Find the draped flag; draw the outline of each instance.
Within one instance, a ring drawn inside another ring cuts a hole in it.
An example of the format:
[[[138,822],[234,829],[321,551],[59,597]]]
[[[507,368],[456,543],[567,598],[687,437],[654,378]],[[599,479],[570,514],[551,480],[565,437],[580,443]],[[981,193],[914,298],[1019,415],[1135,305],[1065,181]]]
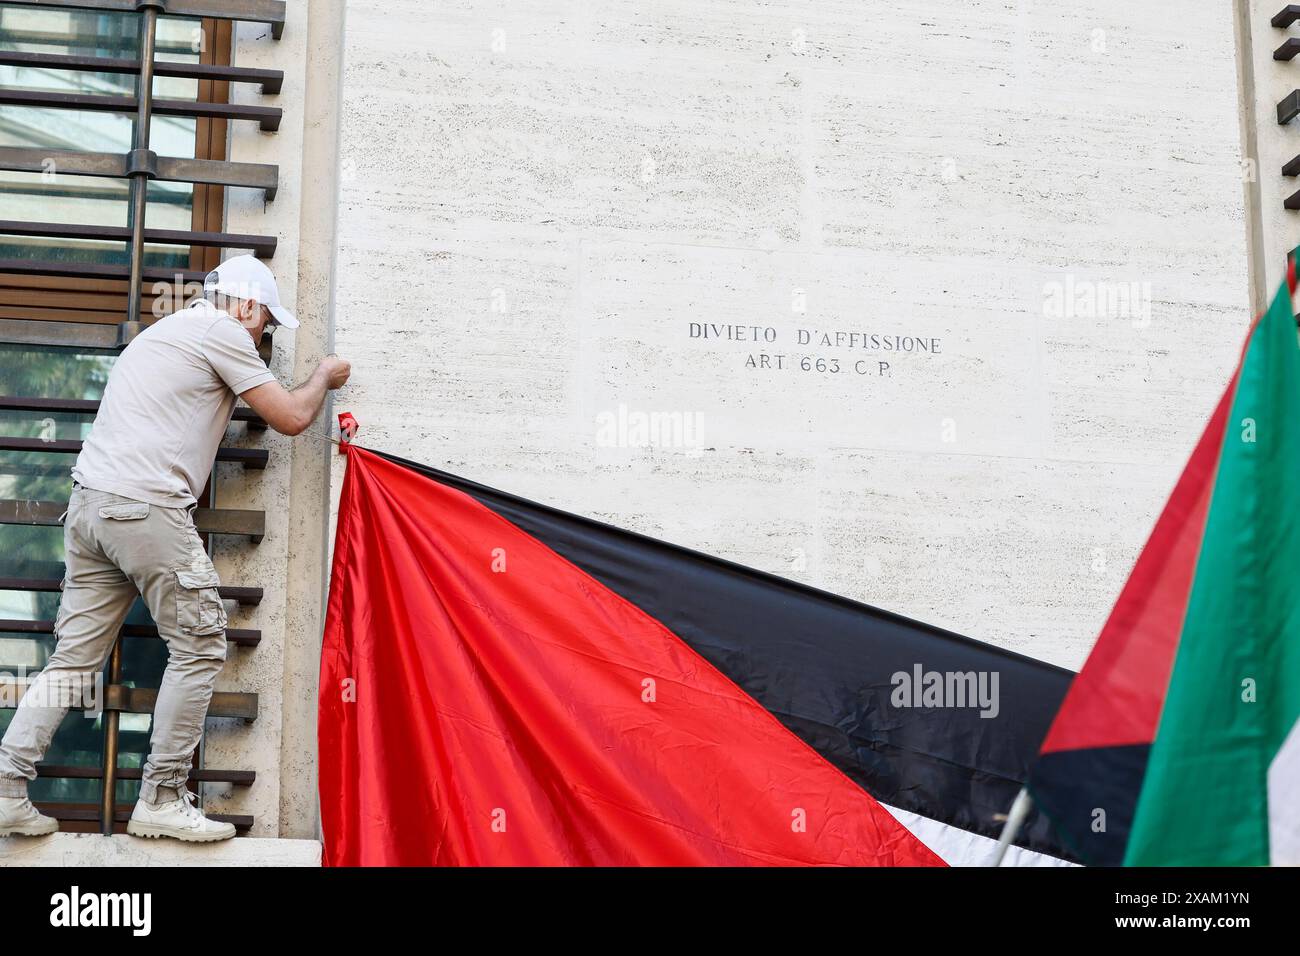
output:
[[[1291,293],[1295,286],[1293,273],[1249,335],[1243,357],[1141,554],[1087,662],[1070,689],[1028,783],[1035,804],[1050,816],[1069,845],[1086,862],[1109,865],[1253,865],[1300,862],[1300,499],[1300,352]]]
[[[322,658],[319,707],[320,798],[325,862],[329,865],[934,865],[986,861],[1003,811],[1023,784],[1029,764],[1070,682],[1063,670],[807,587],[534,503],[428,468],[351,446],[340,506]],[[1032,817],[1020,840],[1023,862],[1054,862],[1065,854],[1042,819]]]

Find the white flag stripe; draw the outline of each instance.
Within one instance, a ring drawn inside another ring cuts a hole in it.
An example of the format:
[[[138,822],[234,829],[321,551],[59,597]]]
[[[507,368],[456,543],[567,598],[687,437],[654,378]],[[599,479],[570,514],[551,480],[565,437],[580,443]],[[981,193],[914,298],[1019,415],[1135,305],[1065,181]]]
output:
[[[960,867],[991,866],[996,854],[997,840],[881,803],[919,839],[951,866]],[[1013,845],[1008,850],[1002,866],[1074,866],[1078,864]]]
[[[1300,733],[1300,721],[1292,727],[1270,764],[1267,776],[1267,790],[1269,813],[1269,852],[1271,865],[1300,866],[1300,801]]]

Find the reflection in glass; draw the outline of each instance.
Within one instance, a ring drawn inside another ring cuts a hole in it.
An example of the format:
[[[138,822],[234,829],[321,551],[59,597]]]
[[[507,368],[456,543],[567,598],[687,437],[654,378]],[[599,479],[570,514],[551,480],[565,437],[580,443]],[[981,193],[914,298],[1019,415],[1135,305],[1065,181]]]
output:
[[[138,18],[135,14],[29,8],[0,3],[0,50],[39,53],[72,54],[131,59],[138,57]],[[5,219],[71,224],[126,226],[128,187],[127,181],[58,175],[57,164],[41,174],[0,171],[0,193]],[[0,146],[44,147],[60,150],[125,153],[132,147],[134,114],[7,106],[0,108]],[[27,66],[0,66],[0,85],[14,89],[133,98],[137,79],[133,75]],[[123,242],[20,239],[0,236],[0,258],[26,258],[48,261],[127,264],[129,247]],[[146,221],[151,228],[188,230],[192,224],[193,188],[192,184],[151,182]],[[158,59],[191,63],[200,61],[200,20],[161,17],[157,32]],[[191,158],[195,155],[196,119],[154,115],[150,129],[151,148],[161,156]],[[153,89],[156,97],[194,100],[198,93],[197,80],[157,76]],[[154,246],[145,253],[147,266],[187,268],[189,253],[185,247]]]

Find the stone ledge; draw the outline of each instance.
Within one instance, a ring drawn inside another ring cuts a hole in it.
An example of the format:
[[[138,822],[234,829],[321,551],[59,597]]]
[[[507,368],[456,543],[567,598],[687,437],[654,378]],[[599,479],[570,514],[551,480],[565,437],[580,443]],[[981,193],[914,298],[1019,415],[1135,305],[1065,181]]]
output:
[[[186,844],[171,840],[146,840],[122,834],[108,838],[91,833],[58,833],[45,837],[0,837],[0,866],[92,866],[115,867],[153,866],[320,866],[321,846],[316,840],[237,838],[215,844]]]

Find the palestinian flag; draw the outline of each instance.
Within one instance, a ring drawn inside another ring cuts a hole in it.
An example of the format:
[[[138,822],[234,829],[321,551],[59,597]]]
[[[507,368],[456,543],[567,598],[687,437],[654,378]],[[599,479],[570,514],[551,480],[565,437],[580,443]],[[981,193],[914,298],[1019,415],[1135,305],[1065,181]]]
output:
[[[1251,331],[1239,368],[1214,412],[1046,740],[1028,786],[1035,804],[1049,815],[1068,844],[1086,862],[1105,865],[1256,865],[1300,862],[1300,508],[1300,349],[1290,292],[1295,290],[1293,275]]]
[[[1066,671],[801,585],[530,502],[438,471],[348,445],[349,460],[341,498],[320,679],[319,734],[321,812],[326,865],[928,865],[989,862],[1004,811],[1019,790],[1072,675]],[[1043,819],[1031,819],[1017,852],[1019,862],[1053,862],[1064,853]]]

